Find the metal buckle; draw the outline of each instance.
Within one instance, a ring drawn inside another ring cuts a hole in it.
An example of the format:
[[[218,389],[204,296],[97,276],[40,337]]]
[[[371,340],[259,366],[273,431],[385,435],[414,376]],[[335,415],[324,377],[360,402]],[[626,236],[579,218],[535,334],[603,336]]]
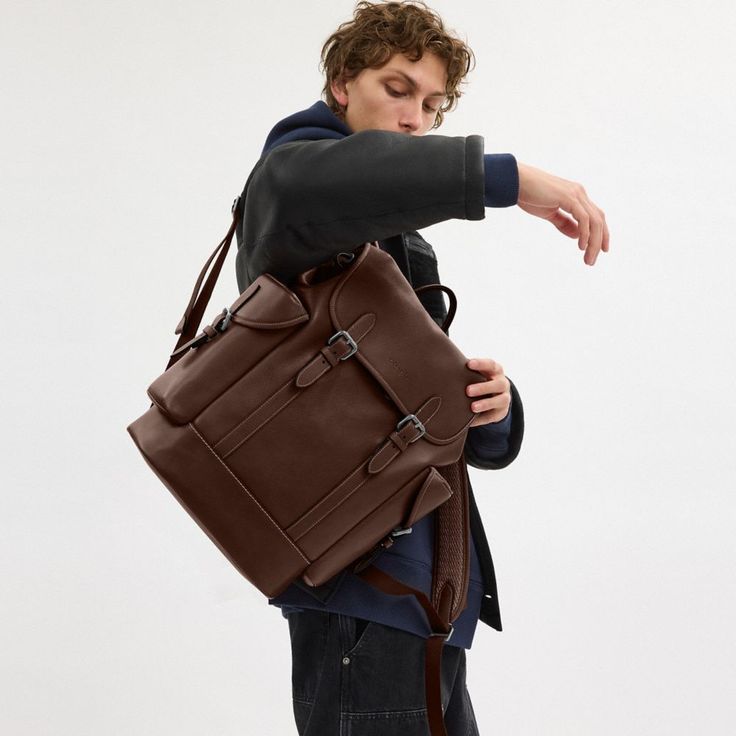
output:
[[[224,307],[222,314],[223,319],[218,322],[215,328],[219,332],[224,332],[229,325],[232,319],[232,313],[229,307]]]
[[[341,266],[344,266],[352,262],[355,258],[355,253],[351,252],[339,252],[335,257],[337,264]]]
[[[454,625],[450,623],[450,630],[448,633],[440,632],[431,632],[429,636],[432,637],[436,636],[445,637],[445,643],[449,641],[454,631]]]
[[[396,431],[399,432],[409,421],[413,422],[416,429],[420,431],[420,434],[409,440],[410,444],[421,438],[426,432],[426,428],[418,418],[413,414],[409,414],[400,420],[396,427]]]
[[[342,336],[346,340],[351,348],[352,351],[340,357],[340,360],[344,360],[350,357],[356,353],[358,349],[358,345],[349,334],[346,330],[340,330],[327,340],[327,345],[330,345]]]
[[[231,208],[231,214],[233,214],[241,198],[241,195],[238,195],[233,201]]]
[[[412,527],[405,528],[397,527],[391,532],[391,536],[395,537],[403,535],[412,533]]]

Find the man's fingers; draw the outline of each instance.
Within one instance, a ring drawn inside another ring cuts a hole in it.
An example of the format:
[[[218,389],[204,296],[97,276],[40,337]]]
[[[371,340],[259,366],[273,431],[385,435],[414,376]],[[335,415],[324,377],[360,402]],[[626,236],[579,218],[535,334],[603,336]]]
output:
[[[495,374],[504,372],[502,366],[494,360],[487,358],[473,358],[468,360],[467,364],[469,368],[488,374]]]
[[[582,189],[582,198],[574,201],[569,209],[579,222],[579,241],[578,246],[580,250],[584,250],[584,262],[588,265],[594,265],[601,250],[608,253],[609,247],[609,232],[603,211],[590,201]]]
[[[605,213],[601,210],[599,210],[602,222],[603,229],[602,250],[605,252],[609,252],[609,232],[607,224],[605,218]]]
[[[560,210],[559,209],[551,219],[551,221],[561,233],[571,238],[577,239],[579,236],[579,230],[578,223],[572,218]]]
[[[468,366],[483,373],[490,380],[477,382],[466,386],[466,392],[468,396],[477,397],[470,405],[471,410],[476,414],[470,426],[475,426],[500,421],[507,415],[511,403],[510,386],[510,381],[503,373],[503,368],[500,363],[489,358],[468,360]]]
[[[503,410],[503,415],[504,417],[511,403],[509,393],[497,394],[499,395],[476,400],[471,403],[471,410],[478,414],[485,412],[499,410]]]
[[[584,260],[588,265],[594,265],[601,247],[602,237],[602,226],[592,204],[587,202],[583,205],[590,211],[589,222],[589,240],[587,244]]]
[[[482,396],[490,394],[498,394],[510,391],[510,383],[505,376],[500,375],[488,381],[475,383],[466,386],[466,392],[468,396]]]
[[[551,221],[559,231],[568,236],[577,238],[579,250],[584,251],[584,262],[588,265],[594,265],[600,251],[609,252],[609,234],[604,214],[588,196],[586,190],[580,183],[555,176],[539,169],[517,161],[519,176],[519,192],[517,205],[528,213]],[[559,209],[572,215],[574,223]]]
[[[574,201],[568,206],[573,217],[566,215],[562,208],[549,219],[560,232],[569,237],[578,239],[579,250],[584,251],[584,262],[589,265],[594,265],[600,251],[609,252],[609,233],[604,213],[591,202],[587,201]]]
[[[588,212],[583,203],[578,200],[574,200],[570,207],[570,211],[576,219],[578,223],[579,229],[578,245],[579,249],[584,251],[587,247],[590,230],[590,217]]]

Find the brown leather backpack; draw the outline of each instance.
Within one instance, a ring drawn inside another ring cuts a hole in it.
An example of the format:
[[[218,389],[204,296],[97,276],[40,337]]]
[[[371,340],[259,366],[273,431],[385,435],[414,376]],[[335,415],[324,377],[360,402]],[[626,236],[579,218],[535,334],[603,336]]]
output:
[[[433,736],[446,735],[441,702],[440,669],[442,648],[466,603],[469,571],[468,485],[463,449],[473,415],[464,388],[480,377],[446,333],[456,311],[455,293],[439,283],[413,289],[390,256],[373,241],[301,273],[290,288],[265,272],[196,335],[240,217],[235,206],[232,226],[203,267],[176,333],[181,335],[165,371],[147,388],[152,407],[126,428],[152,470],[239,572],[268,597],[276,596],[298,577],[311,587],[322,584],[347,567],[387,594],[414,594],[426,613],[433,633],[427,640],[425,678],[429,725]],[[369,563],[415,522],[437,508],[432,598],[396,580]],[[442,328],[433,320],[416,296],[419,291],[436,288],[447,292],[451,304]],[[200,292],[206,271],[219,252],[211,273]]]

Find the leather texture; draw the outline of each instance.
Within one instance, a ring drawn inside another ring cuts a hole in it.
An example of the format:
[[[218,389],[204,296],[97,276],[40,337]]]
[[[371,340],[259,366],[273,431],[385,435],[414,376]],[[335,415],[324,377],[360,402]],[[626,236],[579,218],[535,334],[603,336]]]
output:
[[[297,578],[316,588],[350,565],[368,582],[391,594],[414,594],[424,608],[436,634],[427,640],[426,687],[431,734],[444,734],[438,684],[442,645],[451,632],[451,623],[465,608],[469,569],[469,523],[468,484],[463,452],[472,414],[464,387],[483,375],[466,367],[467,359],[445,332],[455,313],[456,297],[446,286],[432,285],[448,294],[452,306],[441,326],[432,318],[394,261],[374,240],[301,273],[289,288],[267,272],[251,283],[235,302],[194,336],[235,230],[237,212],[229,232],[206,263],[176,333],[181,336],[164,373],[149,385],[150,408],[127,429],[151,469],[239,572],[268,597],[275,597]],[[371,557],[419,519],[439,507],[432,600],[370,565]],[[203,275],[220,251],[208,281]]]

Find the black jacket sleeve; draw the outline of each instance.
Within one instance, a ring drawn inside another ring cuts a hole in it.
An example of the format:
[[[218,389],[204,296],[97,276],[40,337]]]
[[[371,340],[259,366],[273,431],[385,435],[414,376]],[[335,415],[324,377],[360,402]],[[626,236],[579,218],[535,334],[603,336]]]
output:
[[[238,232],[236,271],[241,292],[262,273],[268,272],[287,284],[298,274],[343,250],[450,219],[480,220],[485,218],[483,136],[477,135],[451,137],[438,135],[417,136],[378,130],[363,130],[343,138],[288,142],[276,147],[256,164],[244,193],[244,217]]]
[[[485,470],[502,468],[508,466],[516,457],[520,450],[524,432],[524,418],[522,401],[514,383],[509,379],[512,402],[511,407],[511,426],[507,451],[503,456],[490,460],[481,460],[474,451],[470,443],[466,441],[464,448],[464,455],[467,463],[476,468]]]

